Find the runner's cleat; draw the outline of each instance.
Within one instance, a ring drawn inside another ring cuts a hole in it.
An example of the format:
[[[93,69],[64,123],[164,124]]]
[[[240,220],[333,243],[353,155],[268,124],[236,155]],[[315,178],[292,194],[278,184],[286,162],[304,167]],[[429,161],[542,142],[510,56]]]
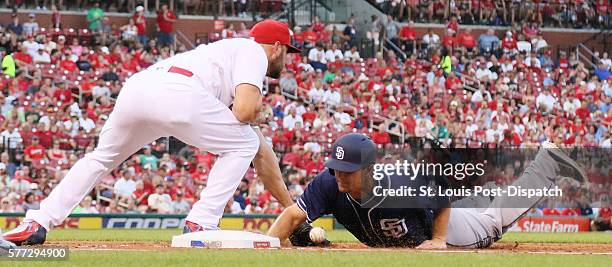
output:
[[[582,184],[589,183],[586,175],[582,168],[572,159],[566,154],[557,146],[553,142],[546,141],[542,143],[542,148],[546,149],[549,155],[556,161],[559,168],[558,175],[572,179]]]
[[[193,232],[204,231],[205,229],[200,225],[190,221],[185,221],[185,225],[183,229],[183,233],[189,233]]]
[[[12,230],[3,234],[2,236],[5,240],[13,243],[19,246],[24,245],[36,245],[43,244],[46,239],[46,229],[38,223],[34,221],[23,221],[19,226]]]

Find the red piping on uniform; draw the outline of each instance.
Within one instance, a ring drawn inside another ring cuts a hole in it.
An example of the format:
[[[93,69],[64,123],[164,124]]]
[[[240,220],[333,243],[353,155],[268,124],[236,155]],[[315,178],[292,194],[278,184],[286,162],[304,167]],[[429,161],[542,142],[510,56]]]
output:
[[[191,71],[178,67],[173,66],[169,68],[168,72],[173,73],[175,73],[183,75],[188,77],[192,77],[193,75],[193,73]]]

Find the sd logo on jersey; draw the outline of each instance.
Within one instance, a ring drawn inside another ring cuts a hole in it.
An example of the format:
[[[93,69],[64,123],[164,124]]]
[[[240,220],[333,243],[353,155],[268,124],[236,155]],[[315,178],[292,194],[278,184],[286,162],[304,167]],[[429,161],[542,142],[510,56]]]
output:
[[[401,237],[407,233],[407,227],[405,223],[405,219],[381,219],[380,222],[381,228],[386,236],[397,238]]]
[[[338,146],[336,149],[336,151],[335,155],[338,160],[342,160],[344,157],[344,151],[342,147]]]

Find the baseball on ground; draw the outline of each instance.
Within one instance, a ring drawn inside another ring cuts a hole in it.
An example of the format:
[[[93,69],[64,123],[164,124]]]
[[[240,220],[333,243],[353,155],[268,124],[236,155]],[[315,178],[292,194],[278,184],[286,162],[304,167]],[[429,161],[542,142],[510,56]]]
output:
[[[309,232],[309,236],[311,240],[315,243],[322,243],[325,239],[325,230],[319,227],[315,227]]]

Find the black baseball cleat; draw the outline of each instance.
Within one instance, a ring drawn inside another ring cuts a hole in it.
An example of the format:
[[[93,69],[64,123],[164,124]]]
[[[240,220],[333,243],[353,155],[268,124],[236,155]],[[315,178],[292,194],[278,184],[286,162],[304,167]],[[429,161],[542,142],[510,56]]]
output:
[[[557,163],[559,167],[558,175],[564,177],[570,178],[582,184],[588,184],[588,179],[586,174],[581,167],[558,147],[554,143],[546,141],[541,145],[548,153]]]
[[[185,221],[185,225],[183,229],[183,233],[189,233],[203,231],[205,230],[202,226],[196,223],[189,221]]]
[[[26,222],[24,220],[19,226],[12,230],[3,234],[2,236],[5,240],[13,243],[18,246],[27,245],[36,245],[43,244],[46,239],[46,229],[38,223],[34,221],[30,221]]]

